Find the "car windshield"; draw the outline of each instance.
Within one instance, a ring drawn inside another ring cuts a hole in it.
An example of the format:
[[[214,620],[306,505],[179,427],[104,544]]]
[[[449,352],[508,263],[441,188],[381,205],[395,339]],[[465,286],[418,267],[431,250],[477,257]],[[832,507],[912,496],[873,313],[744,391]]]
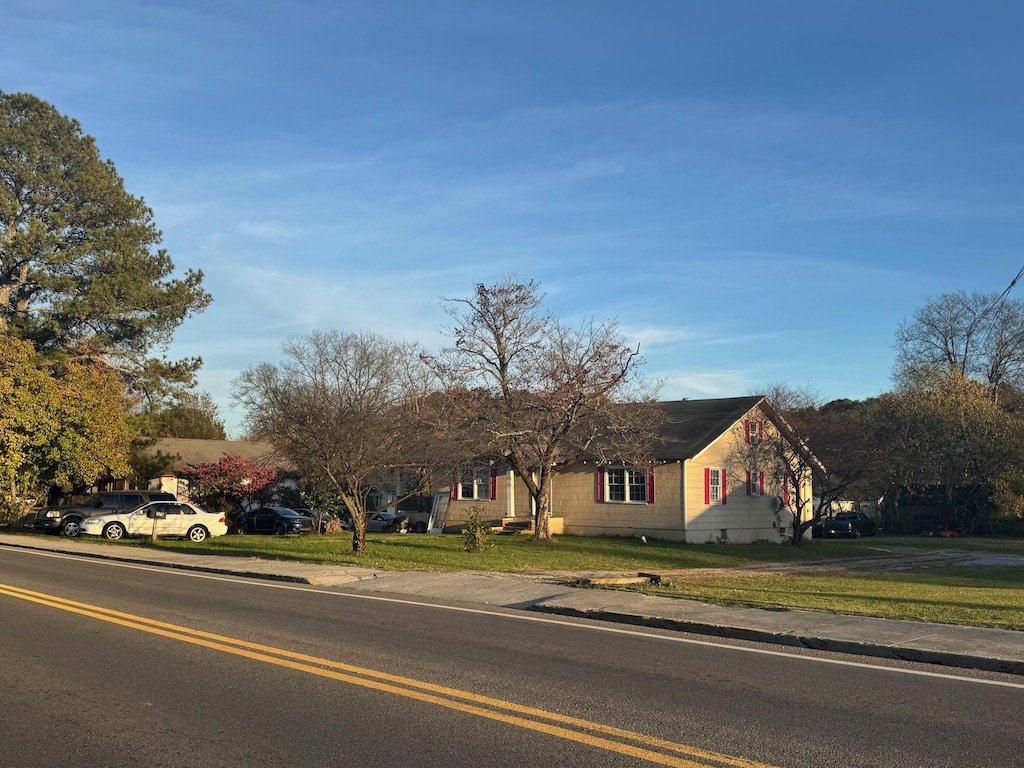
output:
[[[303,516],[293,510],[288,508],[276,508],[278,515],[284,517],[299,517]]]

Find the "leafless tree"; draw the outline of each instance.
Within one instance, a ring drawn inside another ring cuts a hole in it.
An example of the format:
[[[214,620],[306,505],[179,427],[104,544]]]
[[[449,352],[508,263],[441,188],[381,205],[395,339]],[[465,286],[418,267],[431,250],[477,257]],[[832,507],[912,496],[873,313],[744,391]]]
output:
[[[746,439],[737,433],[736,447],[729,462],[749,471],[753,467],[764,473],[767,485],[781,491],[781,508],[791,515],[794,534],[792,544],[799,545],[805,532],[827,514],[837,501],[857,497],[877,484],[882,462],[881,452],[876,448],[863,421],[866,412],[855,404],[841,401],[824,404],[816,391],[774,382],[763,390],[767,400],[761,407],[774,428],[765,429],[756,439]],[[811,478],[814,493],[807,492],[804,481]]]
[[[234,397],[247,408],[246,423],[253,437],[268,440],[308,476],[325,478],[340,496],[353,524],[353,551],[364,552],[367,518],[379,514],[388,506],[428,489],[439,440],[423,429],[427,376],[421,364],[420,350],[414,345],[369,333],[345,333],[330,331],[311,333],[283,344],[284,361],[278,365],[264,363],[243,372],[234,383]],[[370,504],[397,474],[404,478],[398,498],[379,506]]]
[[[1003,388],[1011,386],[1019,390],[1024,381],[1024,302],[993,294],[961,291],[942,295],[932,299],[914,312],[912,319],[901,324],[897,331],[895,345],[897,353],[894,376],[901,389],[920,387],[937,376],[941,381],[950,369],[984,383],[992,399],[997,401]]]
[[[639,350],[626,344],[616,324],[587,322],[572,328],[541,309],[543,297],[536,282],[521,283],[511,276],[493,285],[478,284],[470,298],[446,299],[445,310],[454,323],[447,330],[455,345],[428,359],[451,403],[458,403],[467,434],[481,455],[489,454],[507,461],[527,488],[535,506],[537,539],[549,538],[551,479],[568,465],[583,458],[612,459],[640,465],[649,463],[660,416],[654,401],[655,387],[638,378]]]

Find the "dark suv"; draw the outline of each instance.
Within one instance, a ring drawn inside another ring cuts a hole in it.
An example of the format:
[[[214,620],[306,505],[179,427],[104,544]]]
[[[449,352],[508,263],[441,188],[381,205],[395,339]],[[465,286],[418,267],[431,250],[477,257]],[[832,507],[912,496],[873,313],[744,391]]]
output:
[[[822,525],[822,533],[823,537],[846,536],[857,538],[863,535],[868,536],[876,534],[876,525],[868,516],[861,512],[850,511],[837,513],[834,518],[825,520]]]
[[[123,511],[131,509],[151,501],[177,501],[175,495],[169,492],[129,490],[127,491],[115,491],[97,494],[79,505],[60,507],[46,507],[37,512],[33,525],[35,529],[54,534],[58,533],[70,537],[77,537],[81,531],[81,523],[85,518],[110,512]]]

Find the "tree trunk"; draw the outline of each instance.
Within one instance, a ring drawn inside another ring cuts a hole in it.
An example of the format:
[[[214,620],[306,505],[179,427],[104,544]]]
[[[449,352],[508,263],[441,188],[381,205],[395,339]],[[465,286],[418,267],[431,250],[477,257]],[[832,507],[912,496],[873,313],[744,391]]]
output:
[[[352,550],[354,553],[361,554],[365,551],[366,545],[366,540],[365,531],[359,531],[354,528],[353,531],[352,546]]]
[[[536,505],[535,536],[536,540],[546,540],[550,539],[549,521],[550,515],[550,487],[548,481],[548,477],[546,474],[542,476],[535,501]]]

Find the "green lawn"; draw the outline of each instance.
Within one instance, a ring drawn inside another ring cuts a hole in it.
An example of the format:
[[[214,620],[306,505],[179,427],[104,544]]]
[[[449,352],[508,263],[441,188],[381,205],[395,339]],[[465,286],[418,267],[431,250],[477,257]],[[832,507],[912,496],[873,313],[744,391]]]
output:
[[[509,572],[559,571],[621,571],[625,572],[698,568],[727,568],[767,561],[810,560],[820,556],[809,549],[801,551],[767,544],[744,546],[686,545],[664,542],[642,543],[639,539],[561,536],[549,541],[537,541],[529,536],[496,536],[490,549],[479,554],[462,551],[463,537],[455,535],[368,534],[366,553],[358,556],[351,551],[351,534],[322,536],[280,537],[260,536],[228,536],[212,539],[199,547],[183,541],[163,540],[154,545],[144,540],[135,540],[132,545],[207,552],[225,555],[253,556],[321,563],[363,566],[386,570],[463,570]]]
[[[758,607],[785,607],[847,614],[984,627],[1024,630],[1024,567],[1001,566],[997,567],[969,567],[909,572],[829,575],[778,574],[741,577],[731,576],[671,579],[659,586],[643,587],[646,593],[719,604]]]

